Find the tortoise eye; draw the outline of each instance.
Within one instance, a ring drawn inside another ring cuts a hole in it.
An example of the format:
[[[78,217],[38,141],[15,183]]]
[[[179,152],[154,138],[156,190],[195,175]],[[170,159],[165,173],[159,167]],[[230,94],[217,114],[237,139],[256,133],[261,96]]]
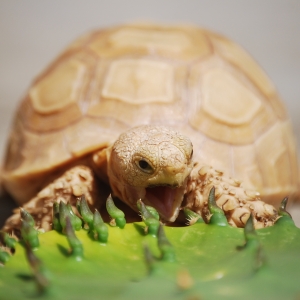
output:
[[[153,169],[151,165],[144,159],[139,159],[136,163],[140,169],[144,172],[149,173],[153,173],[154,170]]]

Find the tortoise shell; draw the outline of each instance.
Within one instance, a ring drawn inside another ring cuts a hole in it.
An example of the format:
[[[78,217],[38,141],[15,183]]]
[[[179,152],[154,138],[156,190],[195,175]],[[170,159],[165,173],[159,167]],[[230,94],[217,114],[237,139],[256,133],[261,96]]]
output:
[[[217,34],[191,26],[161,26],[146,24],[134,24],[95,31],[84,36],[74,42],[35,80],[18,108],[10,136],[2,179],[5,187],[20,204],[27,201],[48,181],[71,165],[81,162],[94,151],[112,144],[121,133],[132,127],[143,124],[160,124],[173,127],[190,138],[194,146],[195,161],[225,171],[228,175],[243,180],[244,186],[258,190],[265,201],[278,202],[283,196],[297,192],[298,174],[296,148],[290,122],[285,109],[273,85],[261,69],[246,52],[233,42]]]

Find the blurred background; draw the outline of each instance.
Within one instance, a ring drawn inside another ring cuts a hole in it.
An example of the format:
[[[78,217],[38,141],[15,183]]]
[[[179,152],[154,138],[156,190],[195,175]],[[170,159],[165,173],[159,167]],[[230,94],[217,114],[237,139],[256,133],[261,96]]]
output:
[[[132,21],[147,20],[165,23],[189,23],[208,28],[229,37],[245,48],[263,68],[274,83],[285,102],[291,118],[300,150],[300,0],[294,0],[183,0],[112,0],[108,1],[100,0],[43,0],[0,0],[0,157],[4,154],[5,143],[14,111],[20,99],[34,78],[73,40],[81,34],[93,29]],[[293,209],[293,214],[300,225],[300,209]],[[3,216],[6,212],[2,206],[0,210],[0,226],[1,224],[1,209]]]

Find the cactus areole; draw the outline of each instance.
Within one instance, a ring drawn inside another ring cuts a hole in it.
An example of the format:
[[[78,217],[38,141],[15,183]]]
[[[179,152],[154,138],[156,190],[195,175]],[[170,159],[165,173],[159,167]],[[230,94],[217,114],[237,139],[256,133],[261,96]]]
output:
[[[97,210],[93,211],[88,208],[85,197],[78,199],[78,208],[81,224],[79,229],[71,207],[61,201],[57,212],[57,205],[53,206],[54,213],[53,230],[45,233],[37,233],[31,214],[23,209],[22,215],[20,243],[3,231],[0,235],[3,246],[0,249],[0,299],[93,299],[193,299],[297,299],[300,294],[299,282],[300,272],[300,229],[296,227],[285,209],[286,201],[278,210],[280,217],[273,226],[255,230],[252,214],[248,219],[243,229],[230,226],[222,210],[217,208],[214,195],[214,188],[209,195],[209,210],[212,216],[208,225],[195,212],[185,209],[186,218],[194,220],[194,224],[187,227],[177,227],[163,226],[157,217],[156,211],[139,200],[137,204],[143,222],[126,223],[123,212],[116,207],[111,197],[107,198],[107,209],[112,218],[120,218],[121,223],[116,222],[112,225],[105,223]]]

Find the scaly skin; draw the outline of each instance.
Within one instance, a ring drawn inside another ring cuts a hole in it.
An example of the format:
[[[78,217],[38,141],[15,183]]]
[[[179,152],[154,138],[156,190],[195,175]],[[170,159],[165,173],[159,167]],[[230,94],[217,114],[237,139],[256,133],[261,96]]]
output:
[[[253,214],[254,218],[254,225],[256,229],[265,227],[272,226],[278,217],[277,210],[271,205],[261,201],[259,193],[243,188],[240,181],[224,176],[223,172],[216,170],[209,166],[202,166],[198,164],[195,164],[188,180],[186,192],[186,198],[184,206],[200,214],[205,218],[209,218],[210,216],[208,209],[208,196],[212,187],[215,187],[216,191],[216,203],[224,212],[230,225],[236,227],[244,227],[250,215]]]
[[[261,201],[258,193],[245,189],[238,180],[233,179],[210,167],[193,161],[193,147],[191,141],[185,136],[167,127],[161,126],[145,125],[133,128],[121,134],[112,146],[95,153],[91,156],[90,164],[86,161],[87,166],[77,166],[70,169],[45,187],[23,207],[33,215],[36,225],[46,231],[51,227],[51,214],[53,203],[57,201],[69,202],[75,208],[76,198],[84,194],[90,204],[96,208],[101,208],[101,193],[96,177],[102,172],[106,177],[113,195],[134,210],[138,212],[137,201],[141,199],[145,204],[155,207],[164,222],[175,222],[181,210],[186,207],[209,219],[209,213],[207,209],[207,200],[210,189],[214,186],[216,190],[217,205],[223,209],[230,224],[237,227],[244,227],[249,215],[253,213],[255,229],[273,225],[278,217],[278,213],[274,207]],[[20,227],[18,212],[5,223],[4,230],[11,231]]]
[[[210,214],[208,210],[208,196],[210,189],[214,186],[216,189],[216,202],[219,207],[223,209],[230,225],[236,227],[244,227],[249,215],[252,213],[254,217],[254,225],[256,229],[265,227],[272,226],[278,217],[278,212],[274,207],[261,201],[258,193],[244,189],[237,180],[225,177],[222,173],[208,166],[202,166],[195,164],[193,170],[188,178],[186,187],[184,188],[185,198],[182,204],[182,209],[186,207],[196,212],[206,219],[210,219]],[[55,201],[60,201],[69,202],[75,209],[77,197],[84,194],[89,204],[95,208],[100,209],[103,204],[99,199],[101,194],[95,180],[92,170],[85,166],[78,166],[69,170],[46,187],[35,197],[22,206],[35,218],[37,227],[46,231],[51,229],[52,208]],[[20,227],[20,217],[19,210],[16,210],[14,214],[5,223],[3,230],[9,232],[18,231]],[[137,209],[137,204],[131,206]],[[145,190],[145,188],[140,189]]]
[[[300,294],[298,281],[300,274],[300,230],[295,225],[283,206],[279,211],[281,216],[274,226],[253,231],[252,218],[247,223],[245,230],[224,224],[225,216],[212,202],[209,206],[212,216],[209,224],[205,224],[200,217],[194,225],[187,227],[162,227],[159,223],[155,230],[147,233],[145,224],[154,224],[155,216],[144,207],[141,211],[144,223],[126,224],[124,229],[108,226],[108,240],[99,242],[94,234],[98,222],[91,225],[92,230],[83,229],[74,232],[71,225],[70,218],[66,217],[67,226],[66,233],[67,237],[53,230],[39,235],[40,246],[33,252],[30,245],[30,237],[28,243],[22,242],[15,245],[15,253],[0,270],[1,294],[11,299],[28,299],[35,296],[39,299],[81,299],[85,298],[92,299],[220,299],[296,299]],[[23,234],[23,240],[29,239]],[[211,201],[215,200],[210,195]],[[86,216],[86,221],[90,219]]]

